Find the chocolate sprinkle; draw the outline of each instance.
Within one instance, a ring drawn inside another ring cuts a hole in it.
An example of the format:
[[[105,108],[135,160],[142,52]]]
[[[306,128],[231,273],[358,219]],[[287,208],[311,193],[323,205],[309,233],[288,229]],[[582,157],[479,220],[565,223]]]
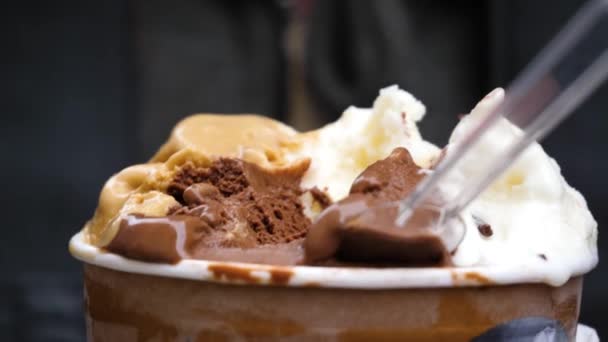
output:
[[[487,223],[478,217],[474,215],[473,214],[473,219],[477,225],[478,226],[478,230],[482,236],[486,237],[490,237],[493,235],[493,231],[490,224]]]
[[[486,223],[483,224],[479,225],[478,224],[478,229],[481,235],[482,235],[485,237],[489,237],[493,235],[493,231],[490,225]]]
[[[538,254],[538,256],[542,259],[546,261],[547,260],[548,260],[546,255],[541,253],[542,254]]]

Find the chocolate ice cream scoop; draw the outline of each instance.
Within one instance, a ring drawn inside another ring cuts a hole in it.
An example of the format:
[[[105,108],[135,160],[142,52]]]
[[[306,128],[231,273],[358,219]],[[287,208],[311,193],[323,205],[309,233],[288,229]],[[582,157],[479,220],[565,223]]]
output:
[[[267,169],[240,159],[230,158],[219,158],[207,166],[197,166],[192,163],[185,163],[174,176],[166,191],[175,198],[176,204],[166,216],[154,217],[133,213],[123,217],[116,235],[105,249],[133,259],[155,262],[176,263],[183,259],[199,259],[235,261],[271,264],[294,264],[302,260],[302,241],[311,223],[301,198],[304,193],[310,192],[313,197],[323,196],[322,192],[300,189],[300,180],[309,164],[303,163],[280,169]],[[328,202],[317,199],[320,206]]]
[[[326,209],[310,228],[305,243],[306,263],[316,263],[331,259],[347,261],[378,263],[395,263],[416,266],[445,265],[451,263],[450,254],[439,235],[432,229],[439,213],[431,209],[422,209],[417,211],[405,227],[398,227],[395,222],[398,215],[399,204],[398,200],[407,196],[424,176],[420,168],[415,164],[407,150],[403,148],[396,148],[390,156],[371,165],[354,181],[349,196]]]

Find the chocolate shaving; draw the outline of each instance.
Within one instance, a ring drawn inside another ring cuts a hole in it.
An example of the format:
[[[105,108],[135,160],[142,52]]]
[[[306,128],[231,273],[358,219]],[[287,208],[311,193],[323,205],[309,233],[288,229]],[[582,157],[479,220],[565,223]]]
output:
[[[309,189],[309,191],[313,197],[320,205],[323,209],[327,208],[332,202],[328,195],[326,193],[315,186],[315,187]]]
[[[493,235],[493,231],[490,224],[487,223],[478,217],[474,215],[473,214],[473,219],[477,225],[478,230],[481,235],[485,237],[490,237]]]
[[[488,224],[483,224],[478,226],[478,231],[479,229],[480,234],[486,237],[489,237],[493,235],[493,231],[490,225]]]

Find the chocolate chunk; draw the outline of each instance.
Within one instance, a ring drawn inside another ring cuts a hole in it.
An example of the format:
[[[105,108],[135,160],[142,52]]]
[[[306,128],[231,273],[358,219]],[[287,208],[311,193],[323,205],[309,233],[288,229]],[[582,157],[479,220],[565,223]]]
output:
[[[351,187],[350,194],[370,194],[382,201],[392,201],[404,198],[410,193],[424,176],[419,172],[420,168],[416,165],[408,151],[404,148],[397,148],[385,159],[374,163],[369,166],[356,178]]]
[[[480,234],[486,237],[489,237],[493,235],[493,231],[490,225],[488,224],[483,224],[478,226],[478,231],[479,229]]]
[[[309,191],[313,197],[320,205],[323,209],[327,208],[331,203],[332,202],[328,195],[326,193],[327,189],[325,189],[325,193],[316,187],[312,187],[314,188],[309,189]]]
[[[548,260],[547,256],[544,254],[542,253],[537,255],[542,259],[546,261]]]
[[[490,237],[493,235],[493,231],[490,224],[487,223],[478,217],[474,215],[473,214],[473,219],[477,226],[479,232],[482,236],[486,237]]]

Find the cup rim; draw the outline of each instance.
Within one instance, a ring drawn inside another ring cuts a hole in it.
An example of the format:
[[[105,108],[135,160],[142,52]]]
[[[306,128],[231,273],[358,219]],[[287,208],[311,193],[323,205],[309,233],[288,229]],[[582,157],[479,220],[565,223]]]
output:
[[[69,250],[73,257],[87,264],[124,272],[208,282],[242,285],[268,285],[294,287],[313,287],[363,289],[397,289],[496,286],[528,283],[526,284],[542,283],[553,286],[562,286],[569,278],[559,282],[555,282],[548,278],[545,270],[535,265],[484,266],[468,267],[424,267],[420,268],[404,267],[375,268],[371,267],[303,266],[280,266],[235,262],[200,260],[183,260],[176,264],[165,264],[136,261],[107,251],[87,243],[83,231],[74,234],[69,243]]]

